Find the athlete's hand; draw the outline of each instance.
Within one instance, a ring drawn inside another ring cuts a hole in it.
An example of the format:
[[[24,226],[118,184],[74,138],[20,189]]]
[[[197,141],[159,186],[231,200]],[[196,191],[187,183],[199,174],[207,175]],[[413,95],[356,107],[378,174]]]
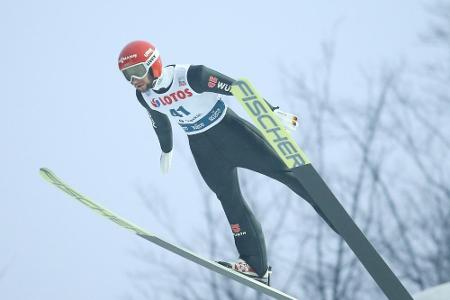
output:
[[[296,130],[299,125],[298,118],[297,116],[280,110],[279,108],[275,108],[274,111],[276,114],[280,119],[286,128],[293,131]]]
[[[171,166],[172,156],[172,151],[168,152],[169,153],[162,152],[160,158],[160,167],[162,174],[166,174],[168,173]]]

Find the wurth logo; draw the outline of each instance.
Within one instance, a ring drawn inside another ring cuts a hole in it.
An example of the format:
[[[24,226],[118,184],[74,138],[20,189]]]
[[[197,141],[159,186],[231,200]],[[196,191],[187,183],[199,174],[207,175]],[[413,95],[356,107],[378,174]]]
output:
[[[234,236],[237,237],[239,237],[247,234],[246,233],[245,231],[241,231],[240,224],[231,224],[231,228]]]
[[[231,85],[225,83],[218,80],[218,78],[214,76],[210,76],[209,78],[208,85],[209,88],[214,88],[217,86],[218,89],[223,90],[228,92],[231,91]]]
[[[162,97],[154,98],[151,101],[151,105],[154,107],[159,107],[162,105],[167,106],[165,105],[170,105],[175,102],[191,97],[193,94],[188,87],[187,89],[177,91],[170,94]]]

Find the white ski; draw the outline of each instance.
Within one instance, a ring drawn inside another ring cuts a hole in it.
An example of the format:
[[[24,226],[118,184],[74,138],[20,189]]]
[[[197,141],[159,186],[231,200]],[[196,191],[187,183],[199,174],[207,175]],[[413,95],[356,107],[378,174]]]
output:
[[[164,240],[153,234],[148,232],[129,222],[105,208],[97,204],[88,198],[80,194],[58,178],[48,168],[40,168],[40,175],[46,180],[93,210],[114,222],[122,227],[127,229],[135,233],[139,236],[163,248],[181,256],[187,259],[211,270],[234,280],[238,282],[276,299],[291,300],[297,299],[280,291],[223,266],[215,262],[200,256],[186,249],[179,247]]]

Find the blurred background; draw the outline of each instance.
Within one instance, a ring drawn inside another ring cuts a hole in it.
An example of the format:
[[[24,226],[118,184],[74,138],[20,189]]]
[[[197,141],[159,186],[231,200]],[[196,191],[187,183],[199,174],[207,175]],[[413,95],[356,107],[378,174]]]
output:
[[[333,191],[412,294],[450,280],[450,4],[449,0],[343,1],[235,1],[221,2],[199,1],[75,1],[4,1],[0,23],[2,70],[1,74],[0,145],[0,299],[129,299],[269,299],[140,239],[89,210],[42,180],[38,174],[39,167],[48,167],[82,193],[143,228],[167,240],[211,259],[236,259],[232,235],[219,202],[199,176],[182,129],[174,125],[174,158],[171,172],[163,177],[159,170],[160,147],[146,113],[135,98],[134,90],[118,71],[116,60],[122,47],[131,40],[146,39],[158,46],[164,64],[204,64],[234,78],[248,77],[263,96],[283,110],[300,115],[301,126],[293,135]],[[263,226],[273,272],[273,286],[301,299],[335,300],[386,299],[343,240],[334,234],[304,201],[278,182],[250,171],[240,170],[242,191]],[[244,117],[245,113],[230,96],[225,101]]]

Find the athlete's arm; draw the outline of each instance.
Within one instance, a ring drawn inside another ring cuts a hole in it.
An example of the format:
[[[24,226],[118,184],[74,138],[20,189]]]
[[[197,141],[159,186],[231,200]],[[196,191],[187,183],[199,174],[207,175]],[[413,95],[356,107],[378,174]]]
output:
[[[187,72],[187,80],[192,89],[197,93],[210,92],[225,95],[232,95],[231,90],[231,86],[235,80],[219,72],[209,68],[203,65],[191,65]],[[264,99],[269,106],[273,110],[279,108],[273,106]]]
[[[141,105],[146,109],[149,114],[154,129],[158,138],[160,145],[161,149],[164,153],[168,153],[172,150],[173,146],[173,141],[171,124],[167,116],[157,111],[151,109],[145,101],[141,93],[136,90],[136,95]]]

